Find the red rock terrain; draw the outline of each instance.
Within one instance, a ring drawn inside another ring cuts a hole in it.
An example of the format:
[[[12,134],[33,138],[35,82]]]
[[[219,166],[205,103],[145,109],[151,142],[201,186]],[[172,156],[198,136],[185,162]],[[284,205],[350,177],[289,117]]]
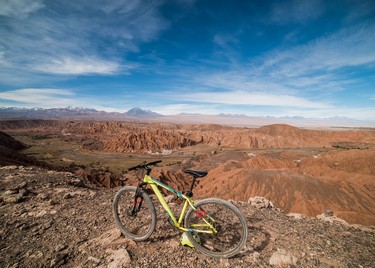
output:
[[[302,148],[331,146],[333,142],[352,142],[375,143],[375,131],[356,130],[340,131],[322,131],[302,129],[286,125],[275,125],[265,126],[257,129],[239,128],[215,125],[183,125],[156,123],[152,124],[142,123],[108,122],[84,121],[63,121],[29,120],[21,121],[0,121],[0,130],[25,131],[33,133],[43,133],[48,132],[68,136],[77,136],[85,140],[96,141],[103,144],[102,149],[107,151],[136,153],[159,152],[163,150],[174,150],[199,144],[233,148]],[[90,148],[90,142],[85,147]]]
[[[217,196],[225,198],[245,201],[252,196],[264,196],[272,200],[276,206],[283,208],[287,212],[295,212],[315,216],[330,208],[336,215],[352,223],[375,225],[375,171],[374,167],[375,159],[375,149],[363,151],[361,150],[330,152],[316,158],[293,159],[293,154],[266,155],[254,156],[247,160],[239,161],[230,160],[211,170],[204,182],[204,186],[196,192],[204,197]]]
[[[176,151],[196,145],[213,146],[213,155],[199,155],[182,164],[182,168],[208,169],[209,174],[197,188],[197,196],[215,196],[223,198],[246,201],[253,196],[265,196],[287,212],[299,212],[313,217],[329,209],[333,210],[334,214],[352,223],[375,225],[375,131],[367,130],[350,130],[342,131],[302,129],[286,125],[276,125],[266,126],[255,129],[230,127],[215,125],[182,125],[157,123],[153,124],[139,123],[80,121],[50,121],[36,120],[32,121],[0,121],[0,128],[14,132],[26,132],[35,134],[52,133],[68,140],[73,139],[80,141],[83,149],[102,150],[112,152],[143,153],[167,150]],[[190,179],[183,175],[175,175],[169,171],[170,168],[164,168],[158,172],[165,182],[181,190],[186,189]],[[100,176],[98,184],[110,187],[120,185],[117,178],[105,174]],[[127,183],[137,183],[134,178]],[[95,180],[95,176],[89,175],[90,180]]]

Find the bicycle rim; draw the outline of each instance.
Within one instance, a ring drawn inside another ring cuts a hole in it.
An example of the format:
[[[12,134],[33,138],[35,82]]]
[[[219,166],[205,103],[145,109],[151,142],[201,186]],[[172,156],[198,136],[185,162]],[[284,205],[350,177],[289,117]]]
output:
[[[187,214],[185,220],[185,227],[193,230],[187,233],[189,239],[197,250],[212,257],[223,258],[229,258],[239,253],[246,243],[248,233],[246,220],[240,210],[232,204],[220,199],[211,198],[202,200],[195,205],[196,210],[190,209]],[[217,230],[217,234],[209,233],[204,233],[204,231],[210,231],[212,230],[203,219],[210,223]],[[193,237],[197,235],[198,237]]]
[[[154,230],[156,225],[156,215],[155,208],[149,196],[145,192],[141,190],[137,201],[135,202],[136,187],[128,186],[119,190],[115,196],[112,208],[116,224],[124,235],[136,241],[143,241],[150,237]],[[134,210],[134,206],[139,209]]]

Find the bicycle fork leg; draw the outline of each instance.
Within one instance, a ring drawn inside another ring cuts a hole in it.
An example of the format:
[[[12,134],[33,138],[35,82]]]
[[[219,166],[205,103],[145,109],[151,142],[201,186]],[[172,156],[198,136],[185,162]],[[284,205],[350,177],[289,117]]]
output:
[[[140,189],[138,186],[137,188],[134,199],[132,209],[130,212],[131,216],[136,216],[137,214],[140,210],[142,206],[143,200],[142,196],[141,195]]]

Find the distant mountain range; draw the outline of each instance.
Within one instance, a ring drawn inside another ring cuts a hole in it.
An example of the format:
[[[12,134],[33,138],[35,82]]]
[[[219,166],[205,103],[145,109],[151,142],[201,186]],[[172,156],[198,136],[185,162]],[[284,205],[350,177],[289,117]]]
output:
[[[149,110],[142,109],[138,107],[133,108],[124,113],[100,111],[93,109],[78,107],[54,108],[47,109],[39,108],[0,107],[0,120],[19,119],[54,119],[77,120],[107,120],[130,121],[160,122],[198,124],[216,124],[249,127],[256,127],[264,125],[277,124],[288,124],[301,127],[375,127],[375,121],[367,121],[357,120],[345,117],[318,118],[290,117],[273,117],[267,116],[263,117],[259,116],[249,116],[241,114],[221,114],[215,115],[193,114],[179,114],[166,116]]]
[[[127,116],[136,117],[163,117],[163,115],[153,112],[150,110],[145,110],[138,107],[135,107],[124,113],[123,114]]]
[[[65,119],[86,119],[111,119],[109,118],[115,119],[144,118],[148,118],[163,117],[163,115],[153,112],[149,110],[144,110],[138,107],[133,108],[126,112],[125,113],[100,111],[93,109],[78,107],[54,108],[45,109],[41,108],[28,108],[6,107],[0,107],[0,119],[54,119],[58,118]]]

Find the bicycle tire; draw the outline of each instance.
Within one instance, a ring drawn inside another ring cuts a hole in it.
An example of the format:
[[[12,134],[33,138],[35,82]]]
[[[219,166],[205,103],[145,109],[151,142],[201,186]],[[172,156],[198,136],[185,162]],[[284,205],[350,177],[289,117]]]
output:
[[[112,210],[115,220],[116,224],[121,231],[125,236],[130,238],[135,241],[143,241],[149,238],[152,234],[155,229],[157,219],[156,214],[155,207],[148,194],[141,190],[140,191],[140,196],[143,200],[140,210],[134,215],[129,215],[134,205],[134,201],[137,187],[131,186],[127,186],[120,189],[116,194],[113,201],[112,206]]]
[[[239,253],[246,243],[248,234],[247,222],[241,211],[234,205],[224,200],[215,198],[208,198],[197,202],[195,205],[196,210],[190,208],[185,217],[184,223],[186,228],[194,230],[191,224],[200,224],[204,223],[202,218],[204,218],[211,223],[213,223],[218,231],[218,234],[211,234],[191,231],[187,232],[187,236],[196,249],[197,250],[209,256],[217,258],[229,258]],[[206,214],[206,213],[210,216],[215,219],[215,224]],[[194,234],[199,236],[198,242],[193,236]],[[202,226],[198,228],[204,229]],[[208,230],[209,226],[205,228]]]

